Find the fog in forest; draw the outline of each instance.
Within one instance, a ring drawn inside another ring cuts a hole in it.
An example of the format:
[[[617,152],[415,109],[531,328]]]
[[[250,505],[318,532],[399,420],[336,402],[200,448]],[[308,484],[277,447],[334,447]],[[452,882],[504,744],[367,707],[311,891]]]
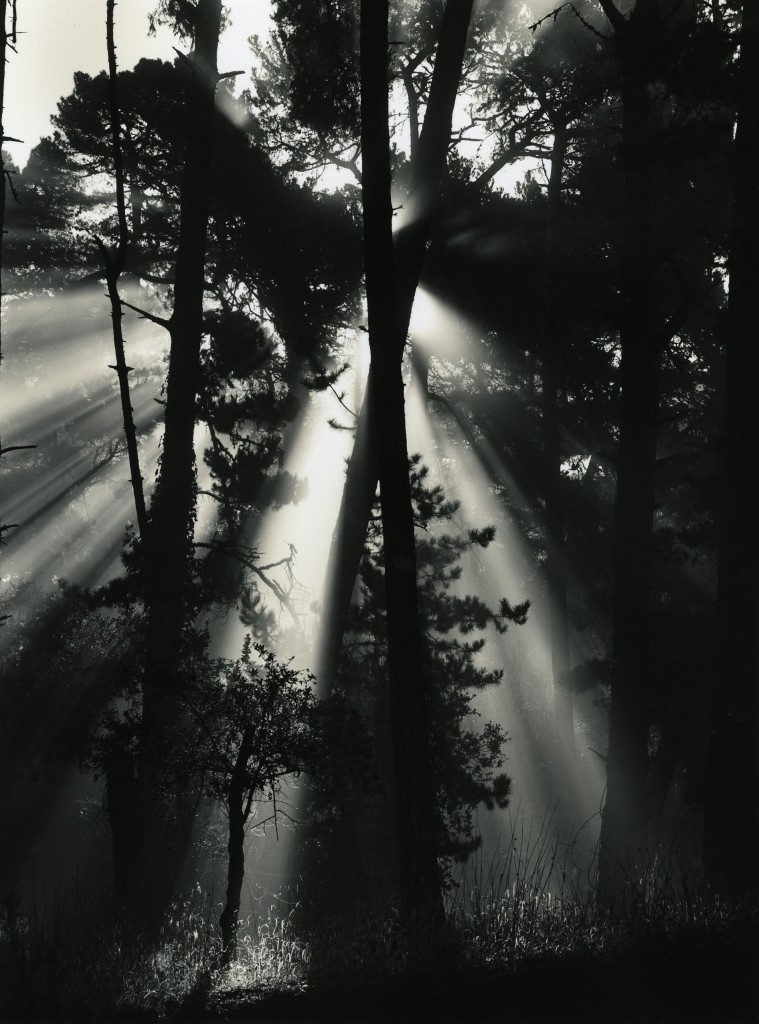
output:
[[[759,843],[759,426],[757,412],[759,57],[755,8],[732,0],[589,0],[576,4],[499,0],[277,0],[255,6],[209,0],[77,4],[54,40],[39,2],[4,0],[0,97],[4,177],[0,391],[0,1003],[2,1020],[275,1020],[751,1021],[759,1010],[754,974]],[[66,77],[49,122],[38,128],[41,97]]]

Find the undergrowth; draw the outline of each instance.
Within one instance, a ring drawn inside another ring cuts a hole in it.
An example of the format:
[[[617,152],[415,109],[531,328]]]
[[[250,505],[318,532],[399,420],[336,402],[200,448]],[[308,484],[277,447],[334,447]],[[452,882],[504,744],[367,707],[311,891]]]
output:
[[[0,920],[0,1013],[4,1021],[37,1019],[122,1020],[217,1016],[273,993],[294,996],[315,990],[352,991],[400,985],[415,972],[435,976],[505,972],[514,977],[538,964],[572,964],[582,957],[601,964],[659,942],[674,950],[681,941],[688,948],[708,934],[712,942],[751,914],[730,908],[697,885],[676,886],[665,872],[657,885],[650,879],[638,880],[636,912],[613,916],[598,909],[591,889],[569,886],[559,850],[542,839],[531,856],[529,843],[517,858],[513,846],[487,866],[471,865],[450,897],[445,928],[420,940],[418,927],[411,936],[396,914],[380,920],[364,914],[361,925],[349,932],[336,921],[324,921],[308,931],[299,926],[297,910],[242,922],[236,959],[227,969],[221,967],[220,938],[215,924],[216,908],[175,907],[167,919],[157,948],[97,923],[98,917],[24,910],[16,901],[5,899]]]

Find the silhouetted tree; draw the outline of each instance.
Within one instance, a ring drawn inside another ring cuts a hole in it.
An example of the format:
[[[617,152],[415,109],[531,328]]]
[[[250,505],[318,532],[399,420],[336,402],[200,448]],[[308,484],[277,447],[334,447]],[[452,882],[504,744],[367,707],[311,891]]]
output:
[[[118,238],[114,253],[109,253],[101,239],[95,237],[105,265],[108,294],[110,300],[115,357],[115,369],[118,377],[125,435],[137,521],[140,537],[146,542],[148,528],[146,507],[129,384],[130,368],[126,362],[122,323],[123,313],[119,291],[119,280],[125,263],[129,241],[129,231],[126,212],[125,183],[119,124],[119,109],[117,85],[116,52],[114,38],[114,12],[115,0],[106,0],[106,27],[109,79],[109,101],[110,129],[116,189],[116,201],[118,224]]]
[[[5,232],[6,208],[6,197],[11,178],[11,169],[6,166],[6,155],[3,144],[8,141],[17,141],[5,135],[4,123],[5,101],[5,73],[8,47],[14,48],[17,40],[17,17],[16,0],[2,0],[2,26],[0,26],[0,171],[3,192],[0,210],[0,295],[2,295],[3,269],[3,244]],[[35,445],[10,445],[3,447],[0,438],[0,458],[15,451],[31,449]],[[4,543],[3,536],[7,531],[14,528],[17,524],[8,524],[0,521],[0,547]],[[0,364],[2,361],[2,341],[3,319],[0,313]],[[8,614],[0,614],[0,626],[7,620]],[[11,20],[10,31],[8,25],[8,17],[10,11]]]
[[[609,902],[618,899],[646,856],[646,781],[649,731],[648,676],[650,669],[650,615],[653,518],[653,493],[662,354],[670,339],[656,299],[655,255],[652,241],[651,186],[653,96],[651,89],[666,53],[682,30],[689,5],[671,5],[655,0],[638,0],[627,17],[610,0],[600,2],[614,33],[613,41],[619,72],[622,118],[619,164],[622,172],[625,207],[619,243],[620,283],[622,304],[620,334],[621,359],[619,444],[616,462],[617,481],[615,504],[614,587],[609,751],[607,765],[607,795],[603,813],[599,870],[599,893]]]
[[[478,657],[486,644],[485,633],[490,627],[503,634],[509,622],[524,623],[528,608],[527,603],[514,607],[504,600],[495,611],[475,594],[461,594],[462,560],[467,553],[479,554],[495,539],[493,527],[458,534],[449,530],[461,506],[446,499],[441,486],[431,486],[419,455],[411,459],[411,488],[417,539],[417,583],[424,663],[429,699],[434,826],[437,853],[447,877],[446,860],[464,861],[481,840],[473,831],[473,815],[479,803],[502,808],[508,804],[511,780],[502,771],[507,734],[494,722],[479,723],[474,705],[475,695],[501,683],[502,670],[483,668]],[[376,504],[360,569],[358,599],[352,607],[337,679],[338,690],[350,697],[362,711],[372,735],[377,772],[390,799],[394,775],[389,679],[388,619],[385,608],[385,572],[381,517]],[[397,858],[389,828],[391,800],[380,794],[355,811],[346,824],[357,832],[351,843],[351,871],[366,878],[366,891],[357,893],[359,900],[380,896]]]
[[[407,222],[395,240],[395,278],[393,288],[395,298],[398,344],[404,345],[445,165],[450,139],[452,118],[465,50],[472,6],[467,0],[456,0],[446,4],[440,24],[438,45],[424,122],[415,151],[407,209]],[[334,676],[340,645],[378,479],[376,439],[373,434],[375,419],[371,406],[374,390],[370,371],[365,407],[359,415],[354,456],[349,461],[343,495],[330,550],[330,567],[324,598],[322,620],[326,625],[319,663],[320,676],[327,686]]]
[[[759,519],[759,419],[757,415],[756,386],[759,375],[759,347],[756,340],[759,306],[756,273],[759,262],[759,192],[755,178],[759,157],[759,20],[755,4],[743,3],[739,40],[740,52],[736,97],[737,120],[733,156],[732,221],[730,231],[728,325],[725,350],[726,364],[723,484],[717,616],[717,658],[709,708],[710,745],[705,804],[704,854],[708,876],[717,890],[734,898],[756,898],[759,893],[756,868],[759,851],[759,763],[757,757],[759,718],[759,541],[756,530]]]
[[[199,773],[208,796],[221,803],[228,820],[227,898],[220,918],[223,963],[228,964],[234,958],[244,872],[244,840],[249,823],[263,826],[280,818],[292,822],[287,801],[282,802],[282,787],[305,773],[334,800],[334,792],[352,774],[354,779],[366,771],[365,738],[359,716],[345,700],[334,696],[325,701],[316,700],[313,675],[295,670],[289,662],[279,662],[273,655],[247,637],[239,661],[210,667],[184,697],[194,724],[191,740],[171,757],[178,779]],[[259,818],[260,806],[266,812]]]
[[[393,781],[402,901],[407,916],[419,911],[435,917],[442,914],[434,835],[428,695],[425,683],[416,587],[416,560],[406,437],[403,383],[401,368],[405,331],[399,333],[394,271],[389,123],[388,42],[388,4],[363,1],[361,7],[361,120],[364,257],[371,363],[372,414],[379,476],[385,560],[385,603],[388,625],[388,656],[394,768]]]

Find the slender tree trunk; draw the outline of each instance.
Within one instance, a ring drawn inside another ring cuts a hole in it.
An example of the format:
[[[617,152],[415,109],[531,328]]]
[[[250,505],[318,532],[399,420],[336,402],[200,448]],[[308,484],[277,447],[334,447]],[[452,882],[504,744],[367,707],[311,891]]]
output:
[[[450,139],[452,114],[459,82],[472,8],[472,0],[447,0],[423,128],[418,143],[412,176],[412,194],[408,204],[409,225],[398,233],[395,246],[398,268],[395,278],[394,293],[397,306],[397,344],[402,352],[406,336]],[[359,417],[354,452],[349,461],[341,505],[331,544],[328,565],[328,579],[321,617],[323,625],[319,663],[320,688],[328,693],[332,686],[352,593],[357,574],[379,476],[374,420],[365,398]],[[374,391],[370,369],[367,397]]]
[[[660,734],[657,749],[650,764],[647,780],[647,815],[650,831],[655,837],[661,832],[664,816],[665,804],[677,763],[686,729],[688,710],[684,694],[688,680],[676,680],[676,688],[666,712],[661,719],[659,729]]]
[[[711,731],[705,809],[704,857],[708,878],[716,890],[734,899],[759,898],[759,756],[759,538],[759,419],[755,389],[759,380],[759,346],[756,333],[759,322],[759,291],[755,277],[759,263],[759,194],[756,176],[759,165],[759,13],[754,3],[743,4],[733,176],[732,219],[729,265],[729,325],[726,352],[726,368],[722,532],[719,558],[717,659],[711,713]]]
[[[0,26],[0,151],[11,138],[5,135],[4,106],[5,71],[8,47],[15,46],[17,35],[17,17],[16,0],[2,0],[2,26]],[[3,242],[5,231],[6,197],[9,174],[5,165],[4,156],[0,156],[0,174],[2,178],[2,203],[0,207],[0,297],[3,293],[2,288]],[[0,458],[15,451],[36,448],[36,445],[12,445],[4,446],[0,437]],[[3,535],[12,528],[17,524],[5,524],[0,521],[0,545],[4,544]],[[2,335],[3,327],[2,316],[0,312],[0,364],[2,360]],[[3,613],[0,617],[0,627],[10,616]],[[9,10],[11,19],[10,29],[7,23]]]
[[[221,0],[200,0],[197,8],[195,45],[188,99],[188,133],[180,202],[180,229],[175,272],[174,310],[170,322],[171,344],[166,392],[165,427],[160,472],[150,510],[150,563],[147,574],[149,623],[148,648],[150,685],[163,686],[157,679],[171,677],[179,652],[183,628],[192,609],[191,578],[193,559],[193,535],[196,512],[196,472],[194,442],[197,396],[200,383],[200,352],[202,339],[205,257],[209,208],[209,187],[212,154],[215,92],[218,78],[216,61],[221,14]]]
[[[460,80],[474,0],[447,0],[441,24],[440,35],[424,121],[417,149],[417,157],[412,168],[411,193],[405,212],[404,224],[398,231],[396,245],[397,267],[395,285],[400,348],[405,345],[415,295],[418,285],[427,244],[431,234],[433,217],[450,144],[452,116]]]
[[[140,863],[139,824],[141,810],[133,757],[120,748],[113,752],[106,767],[106,807],[111,835],[114,881],[114,911],[118,920],[127,920],[130,915],[130,902],[134,899],[139,880]]]
[[[355,439],[349,462],[338,515],[331,542],[321,614],[320,646],[317,676],[320,693],[329,694],[334,683],[342,641],[347,625],[350,605],[366,538],[368,524],[376,492],[378,476],[375,432],[372,408],[373,372],[370,368],[365,395],[359,415]]]
[[[118,222],[118,240],[115,253],[110,256],[102,242],[98,241],[105,264],[108,295],[110,300],[115,356],[115,370],[118,377],[123,420],[137,521],[140,536],[144,542],[147,536],[147,515],[134,419],[129,386],[129,374],[132,369],[126,362],[122,324],[123,314],[118,287],[127,254],[129,235],[126,212],[124,171],[121,147],[117,85],[116,49],[114,38],[114,14],[115,0],[106,0],[106,31],[109,75],[108,90],[108,102],[111,125],[111,139],[116,187],[116,199]]]
[[[562,181],[566,158],[568,133],[565,124],[555,123],[547,197],[542,309],[541,314],[541,346],[543,361],[542,392],[545,518],[546,522],[546,574],[550,617],[554,703],[554,713],[559,733],[564,740],[574,743],[572,693],[563,680],[570,667],[570,641],[567,608],[567,579],[562,496],[560,419],[558,405],[558,393],[562,378],[561,349],[558,336],[557,263],[562,201]]]
[[[623,308],[621,333],[621,388],[613,566],[614,584],[610,729],[607,768],[607,794],[602,820],[599,867],[599,898],[609,905],[623,905],[626,892],[634,893],[640,867],[646,860],[646,778],[648,770],[650,605],[653,523],[653,477],[655,468],[661,332],[657,330],[654,309],[649,188],[650,109],[644,56],[654,37],[657,0],[638,0],[632,19],[617,29],[622,78],[622,151],[620,156],[624,177],[624,215],[620,244]]]
[[[183,648],[191,639],[188,631],[195,613],[193,537],[196,511],[196,476],[194,442],[203,322],[204,274],[217,69],[216,64],[222,0],[200,0],[196,9],[195,40],[187,102],[187,142],[180,197],[180,224],[175,273],[174,310],[169,325],[171,342],[165,406],[165,426],[160,471],[151,506],[144,565],[147,625],[139,763],[139,785],[143,809],[141,813],[143,894],[134,901],[138,912],[154,927],[171,895],[195,808],[181,800],[170,803],[157,791],[163,749],[182,728],[185,718],[180,697]]]
[[[229,798],[228,854],[226,900],[219,922],[222,936],[222,961],[225,966],[231,963],[235,958],[237,933],[239,925],[239,914],[241,903],[241,895],[244,876],[244,847],[245,825],[243,806],[244,795],[242,787],[234,780],[230,787]]]
[[[388,97],[388,0],[361,0],[361,99],[362,183],[365,273],[372,369],[372,392],[379,473],[383,532],[390,701],[394,759],[394,800],[397,820],[402,903],[407,917],[420,913],[443,916],[434,835],[435,817],[429,746],[429,704],[426,691],[417,598],[415,544],[406,437],[402,356],[395,298]]]
[[[222,941],[222,961],[225,966],[229,964],[235,959],[242,886],[244,877],[244,840],[245,832],[242,808],[242,794],[230,793],[230,802],[229,821],[228,860],[226,902],[220,918]]]
[[[7,25],[8,6],[8,0],[2,0],[2,24],[0,34],[0,172],[2,176],[2,203],[0,207],[0,270],[2,266],[2,253],[5,230],[6,190],[6,169],[3,149],[6,138],[5,132],[4,103],[5,73],[6,69],[8,42],[10,35]],[[2,325],[0,321],[0,362],[2,359]],[[15,14],[15,3],[13,9]]]
[[[220,919],[222,938],[222,961],[225,966],[234,960],[236,953],[236,944],[244,869],[244,846],[245,828],[255,787],[247,778],[247,765],[252,752],[256,731],[253,725],[248,725],[244,730],[230,782],[227,801],[229,818],[228,841],[228,859],[226,901]]]

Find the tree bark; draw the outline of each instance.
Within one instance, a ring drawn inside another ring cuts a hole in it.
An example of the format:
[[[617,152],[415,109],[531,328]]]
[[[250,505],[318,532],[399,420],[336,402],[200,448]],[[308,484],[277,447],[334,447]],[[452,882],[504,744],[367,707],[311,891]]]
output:
[[[199,0],[195,16],[195,35],[187,102],[187,138],[180,196],[180,223],[175,275],[174,310],[169,325],[171,341],[165,405],[165,425],[160,472],[151,504],[144,561],[145,596],[147,625],[138,775],[141,804],[142,888],[133,901],[137,914],[152,928],[159,924],[164,906],[170,899],[194,812],[194,801],[169,800],[159,791],[162,751],[182,727],[185,717],[180,697],[182,656],[195,611],[193,538],[196,510],[196,475],[194,441],[203,321],[204,275],[216,86],[218,82],[216,61],[221,19],[221,0]]]
[[[411,224],[399,233],[394,247],[399,267],[394,288],[398,337],[397,344],[403,352],[414,299],[450,140],[451,123],[473,4],[471,0],[447,0],[424,123],[416,150],[417,157],[412,174],[412,195],[408,203]],[[319,667],[320,688],[328,693],[332,686],[352,593],[364,545],[368,523],[379,477],[373,417],[366,397],[359,415],[356,442],[348,467],[341,505],[331,543],[328,565],[328,577],[322,611],[322,633]],[[373,390],[371,371],[367,385],[367,399]]]
[[[228,842],[228,859],[226,901],[220,919],[222,939],[222,964],[227,967],[234,959],[236,954],[236,944],[244,869],[244,849],[245,827],[250,807],[245,808],[246,792],[250,792],[251,784],[246,785],[247,762],[252,752],[254,735],[254,726],[247,726],[244,731],[230,782],[227,802],[229,819]]]
[[[759,540],[759,422],[755,391],[759,378],[759,346],[756,335],[759,318],[759,291],[755,282],[759,260],[759,195],[755,178],[759,161],[759,14],[754,3],[743,4],[734,153],[732,211],[729,265],[728,336],[726,350],[725,414],[722,520],[718,584],[718,640],[714,690],[711,705],[711,733],[705,804],[704,856],[707,875],[714,889],[733,899],[759,898],[759,757]]]
[[[204,270],[209,206],[209,187],[212,154],[215,92],[218,81],[217,54],[221,15],[221,0],[200,0],[196,12],[196,33],[188,100],[188,133],[180,200],[180,227],[175,274],[174,308],[170,323],[171,346],[166,390],[165,425],[160,472],[150,510],[150,561],[147,572],[149,677],[151,686],[162,686],[157,677],[170,677],[180,649],[181,635],[191,609],[191,576],[193,560],[193,535],[196,512],[196,472],[194,442],[197,397],[200,381],[200,355],[203,327]]]
[[[402,905],[407,919],[417,915],[442,917],[442,905],[434,835],[435,819],[429,745],[429,704],[426,691],[417,598],[415,544],[406,437],[401,343],[395,294],[388,97],[388,0],[361,0],[361,107],[362,185],[365,272],[372,371],[372,393],[383,528],[389,685],[394,768],[394,799],[398,837]]]
[[[542,388],[542,408],[546,542],[546,575],[550,618],[554,704],[554,714],[560,737],[572,744],[574,740],[572,691],[565,685],[565,678],[570,666],[570,642],[567,608],[567,580],[561,469],[561,441],[558,393],[562,378],[561,349],[558,337],[557,260],[562,201],[562,181],[566,159],[568,135],[566,125],[556,122],[554,126],[554,137],[547,194],[546,225],[544,249],[543,292],[541,316]]]
[[[653,479],[655,464],[661,354],[654,307],[649,191],[650,109],[646,71],[648,51],[655,43],[657,0],[639,0],[629,19],[615,26],[617,51],[621,67],[622,141],[620,160],[624,177],[624,210],[620,247],[623,318],[621,327],[620,414],[613,563],[614,583],[610,725],[607,770],[607,796],[602,818],[599,861],[599,898],[609,906],[624,905],[626,894],[634,894],[640,868],[646,858],[646,780],[648,765],[649,706],[647,687],[650,639],[650,602],[653,523]]]
[[[114,36],[114,14],[115,0],[107,0],[106,31],[109,75],[108,88],[108,100],[116,191],[116,199],[118,222],[118,241],[114,256],[109,255],[102,242],[98,242],[105,262],[108,295],[110,300],[115,356],[115,370],[118,377],[124,429],[139,534],[144,543],[147,536],[147,515],[137,442],[137,438],[129,387],[129,374],[132,368],[127,365],[122,327],[123,313],[118,286],[126,258],[129,239],[126,211],[124,172],[120,137],[116,55]]]
[[[0,270],[2,266],[2,253],[5,230],[4,226],[5,220],[6,198],[6,170],[3,149],[6,138],[5,132],[4,101],[5,76],[9,35],[7,28],[7,18],[8,0],[2,0],[2,15],[3,21],[0,33],[0,172],[2,176],[2,204],[0,208]],[[2,326],[0,322],[0,362],[2,359]]]
[[[338,515],[331,542],[321,613],[320,644],[317,673],[319,690],[322,695],[329,695],[334,684],[342,641],[347,625],[350,605],[367,534],[367,529],[376,492],[378,477],[376,443],[372,406],[373,372],[370,367],[365,394],[359,415],[353,448],[348,464]]]
[[[11,141],[10,137],[5,135],[4,106],[5,73],[8,45],[15,46],[17,35],[17,19],[16,0],[2,0],[2,26],[0,26],[0,152],[6,141]],[[2,203],[0,207],[0,296],[2,292],[3,241],[5,232],[6,196],[6,185],[10,179],[5,164],[4,155],[0,155],[0,175],[2,179]],[[3,446],[0,438],[0,457],[18,450],[34,449],[37,445],[13,445]],[[0,520],[0,545],[4,544],[3,535],[16,524],[3,524]],[[0,365],[2,362],[2,316],[0,312]],[[0,614],[0,626],[10,618],[10,614]],[[11,15],[10,32],[7,23],[7,16],[9,7]]]

